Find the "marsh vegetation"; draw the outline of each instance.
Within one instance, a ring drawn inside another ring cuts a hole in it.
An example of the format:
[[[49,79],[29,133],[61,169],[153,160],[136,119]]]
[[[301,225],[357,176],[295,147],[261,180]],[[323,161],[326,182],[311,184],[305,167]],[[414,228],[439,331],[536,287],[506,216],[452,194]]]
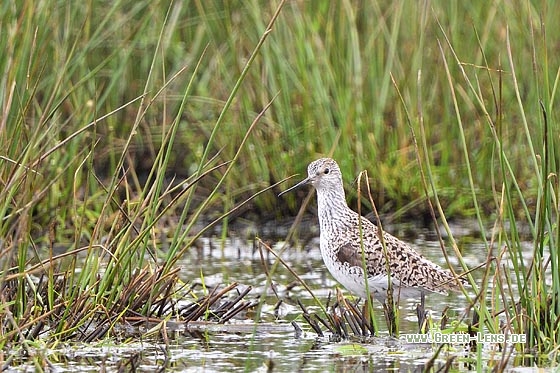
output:
[[[554,2],[336,2],[300,1],[244,2],[194,1],[35,2],[26,0],[0,4],[0,343],[3,368],[26,361],[43,370],[50,362],[38,350],[68,343],[108,341],[134,343],[143,338],[143,332],[122,338],[122,326],[138,322],[152,323],[146,331],[168,343],[166,321],[226,323],[241,315],[255,325],[262,324],[263,310],[280,299],[267,297],[287,246],[305,248],[310,236],[297,222],[314,211],[304,192],[277,199],[283,181],[320,156],[333,156],[342,167],[350,205],[371,212],[373,199],[384,225],[413,220],[429,227],[444,263],[468,274],[472,292],[461,300],[469,319],[457,318],[490,333],[525,334],[528,343],[504,346],[503,360],[486,360],[483,349],[472,351],[474,366],[506,367],[511,356],[522,357],[518,364],[557,365],[560,333],[559,214],[557,92],[560,75],[558,4]],[[210,262],[189,272],[193,279],[179,276],[183,268],[198,265],[185,262],[208,236],[220,247],[233,235],[250,239],[263,259],[254,283],[234,284],[239,281],[222,266],[223,278],[215,287],[205,284]],[[457,235],[451,225],[462,218],[475,222],[475,235]],[[327,291],[315,291],[322,296],[310,297],[321,317],[327,317]],[[476,241],[478,263],[466,260],[464,247]],[[281,227],[297,215],[296,224],[279,235],[262,222]],[[352,179],[365,169],[369,178],[356,185]],[[297,274],[282,281],[298,281],[304,274]],[[374,199],[367,198],[366,183]],[[439,355],[440,348],[426,354]]]

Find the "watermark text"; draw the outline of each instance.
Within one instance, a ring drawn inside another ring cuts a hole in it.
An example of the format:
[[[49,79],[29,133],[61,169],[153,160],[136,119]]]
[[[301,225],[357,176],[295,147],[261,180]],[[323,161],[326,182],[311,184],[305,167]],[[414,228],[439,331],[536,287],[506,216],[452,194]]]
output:
[[[467,344],[474,342],[483,344],[490,343],[512,343],[526,343],[526,334],[500,334],[478,333],[476,335],[472,335],[461,333],[444,333],[435,331],[424,334],[402,334],[399,338],[401,341],[412,344],[420,343],[437,344]]]

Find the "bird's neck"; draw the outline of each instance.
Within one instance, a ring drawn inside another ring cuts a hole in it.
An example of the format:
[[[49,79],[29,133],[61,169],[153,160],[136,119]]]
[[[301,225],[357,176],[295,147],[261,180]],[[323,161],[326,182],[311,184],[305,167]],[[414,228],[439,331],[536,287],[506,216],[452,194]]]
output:
[[[338,189],[321,190],[317,192],[318,204],[318,214],[321,232],[331,232],[335,234],[342,228],[341,226],[348,222],[348,215],[352,213],[346,202],[344,190],[342,188]]]

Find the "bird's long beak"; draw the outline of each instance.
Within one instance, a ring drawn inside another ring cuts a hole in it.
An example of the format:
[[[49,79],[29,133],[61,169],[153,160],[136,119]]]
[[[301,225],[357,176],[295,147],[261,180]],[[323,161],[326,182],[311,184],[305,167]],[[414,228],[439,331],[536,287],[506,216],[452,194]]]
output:
[[[278,194],[278,197],[282,196],[284,194],[301,187],[303,186],[311,183],[311,179],[308,177],[293,186],[282,192]]]

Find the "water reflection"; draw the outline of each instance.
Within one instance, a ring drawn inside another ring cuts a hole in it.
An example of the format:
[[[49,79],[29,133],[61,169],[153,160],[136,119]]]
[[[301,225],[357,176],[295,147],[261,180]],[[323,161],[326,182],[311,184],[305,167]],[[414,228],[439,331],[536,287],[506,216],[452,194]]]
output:
[[[212,347],[205,351],[204,368],[217,371],[237,368],[264,369],[270,364],[280,371],[391,371],[403,369],[407,371],[421,371],[433,352],[431,346],[417,346],[404,352],[398,348],[385,346],[384,342],[388,337],[382,333],[380,339],[363,345],[367,347],[354,355],[346,350],[340,352],[342,347],[351,342],[334,343],[327,338],[319,338],[300,317],[301,311],[294,303],[299,300],[311,310],[320,310],[315,300],[285,267],[276,263],[276,259],[266,251],[261,254],[253,242],[234,238],[219,246],[211,239],[202,240],[199,250],[190,252],[179,265],[184,267],[182,274],[186,280],[198,279],[203,272],[205,282],[209,287],[230,280],[255,287],[255,294],[261,294],[267,298],[261,319],[270,322],[284,323],[294,320],[304,331],[303,336],[296,338],[295,330],[289,326],[285,331],[250,333],[245,335],[215,334],[210,338]],[[281,251],[281,257],[313,291],[314,295],[324,303],[338,285],[332,278],[324,266],[320,255],[318,239],[311,239],[304,249],[291,248]],[[448,296],[434,294],[426,297],[426,308],[431,309],[436,318],[446,305],[460,313],[465,307],[463,294],[455,294]],[[417,331],[416,301],[411,300],[402,305],[400,329],[404,333],[413,333]],[[421,236],[411,243],[427,257],[446,268],[438,243],[423,240]],[[381,330],[386,330],[381,306],[376,303],[375,308],[377,323]],[[273,314],[273,305],[280,299],[288,309],[279,317]],[[219,363],[210,359],[217,350],[228,357]],[[268,278],[266,272],[270,273],[275,292],[266,287]],[[447,361],[443,356],[435,365],[443,365]],[[273,248],[280,251],[283,243],[277,243]],[[188,338],[181,345],[189,344]]]
[[[53,367],[61,371],[71,370],[79,366],[81,371],[99,371],[99,368],[90,369],[94,361],[101,362],[104,370],[122,369],[148,372],[160,368],[189,372],[214,372],[247,370],[252,371],[297,371],[320,372],[423,371],[435,351],[432,345],[394,343],[384,332],[386,327],[381,306],[375,302],[376,321],[381,331],[380,336],[363,341],[357,340],[334,342],[327,336],[319,339],[302,318],[298,300],[311,311],[320,311],[317,302],[286,267],[278,263],[275,257],[265,250],[261,252],[253,240],[229,238],[224,242],[214,238],[203,238],[177,265],[181,267],[182,280],[194,285],[193,292],[203,295],[206,289],[233,282],[252,287],[251,299],[264,299],[261,308],[256,307],[239,316],[230,325],[211,327],[202,323],[199,327],[194,323],[187,329],[180,328],[169,332],[167,345],[163,343],[160,337],[110,346],[102,343],[97,347],[89,345],[82,349],[78,346],[51,352]],[[324,266],[320,255],[318,238],[309,240],[303,249],[291,248],[282,250],[283,242],[278,242],[271,246],[298,276],[309,286],[315,296],[324,304],[338,285],[332,278]],[[439,320],[441,313],[447,306],[457,314],[465,311],[466,300],[463,294],[440,295],[431,293],[426,299],[425,308],[431,310],[434,320]],[[469,353],[456,350],[442,351],[433,366],[435,370],[446,366],[456,369],[474,369]],[[416,238],[407,241],[426,257],[445,268],[447,267],[437,241],[426,240],[427,235],[416,232]],[[400,318],[400,333],[417,333],[416,301],[411,300],[402,304]],[[485,247],[476,241],[462,246],[464,258],[470,266],[477,266],[485,255]],[[487,354],[487,359],[499,360],[502,353],[498,351],[495,355]],[[291,322],[296,323],[304,332],[298,333]]]

